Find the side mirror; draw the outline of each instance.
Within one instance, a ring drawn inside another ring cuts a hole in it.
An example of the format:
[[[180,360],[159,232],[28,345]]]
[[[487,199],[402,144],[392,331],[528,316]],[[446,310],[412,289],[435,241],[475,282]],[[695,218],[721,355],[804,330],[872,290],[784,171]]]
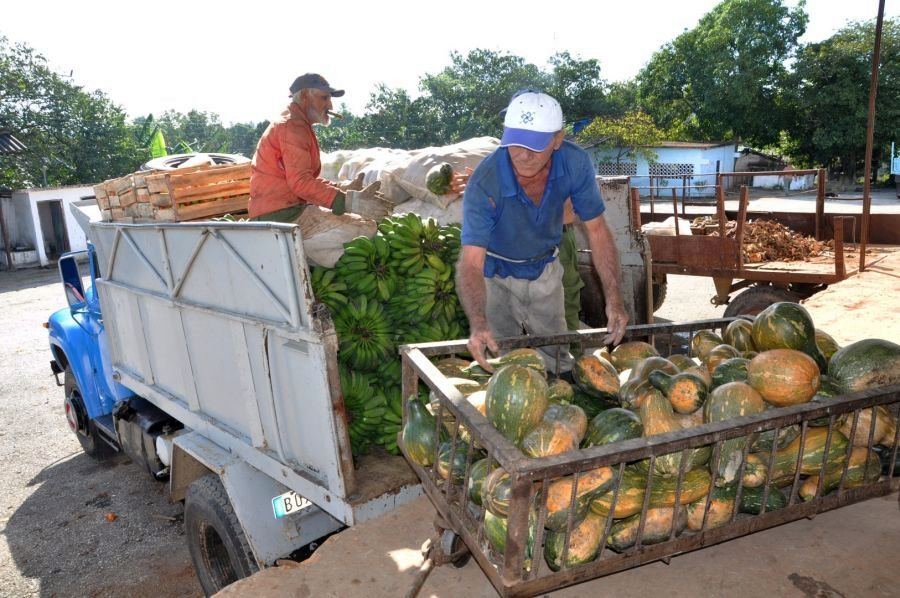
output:
[[[59,259],[58,266],[68,304],[71,308],[83,305],[86,301],[81,276],[75,254],[67,254]]]

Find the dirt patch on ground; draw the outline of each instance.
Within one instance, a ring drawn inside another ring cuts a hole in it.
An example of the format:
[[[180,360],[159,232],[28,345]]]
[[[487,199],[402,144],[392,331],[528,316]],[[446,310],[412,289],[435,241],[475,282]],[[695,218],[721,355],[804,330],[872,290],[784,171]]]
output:
[[[183,536],[182,505],[169,503],[166,487],[122,456],[101,462],[86,456],[66,423],[63,410],[63,389],[57,387],[49,367],[50,355],[46,331],[42,325],[53,311],[66,305],[56,269],[29,269],[12,272],[0,272],[0,413],[0,596],[121,596],[155,598],[201,596]]]

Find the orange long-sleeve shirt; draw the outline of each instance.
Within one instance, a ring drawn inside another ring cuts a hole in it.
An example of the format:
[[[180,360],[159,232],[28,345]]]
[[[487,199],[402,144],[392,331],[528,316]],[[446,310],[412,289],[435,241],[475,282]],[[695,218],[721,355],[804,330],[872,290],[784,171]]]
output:
[[[260,216],[300,204],[312,204],[330,208],[338,189],[327,181],[319,177],[321,170],[320,148],[311,124],[299,106],[292,102],[276,121],[272,122],[260,138],[251,165],[250,198],[248,208],[250,218]]]

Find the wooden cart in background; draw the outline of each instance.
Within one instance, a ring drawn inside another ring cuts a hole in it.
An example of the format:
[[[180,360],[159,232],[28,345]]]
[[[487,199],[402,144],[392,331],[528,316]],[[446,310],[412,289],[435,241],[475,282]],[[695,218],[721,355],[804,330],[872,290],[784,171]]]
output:
[[[717,292],[710,300],[715,305],[728,304],[723,316],[755,315],[773,303],[780,301],[799,301],[858,272],[848,254],[856,249],[844,245],[845,226],[853,226],[853,216],[835,216],[833,222],[832,249],[827,257],[815,260],[766,262],[752,263],[746,260],[742,249],[748,214],[749,191],[746,186],[741,186],[734,238],[726,236],[726,216],[723,185],[720,180],[716,190],[716,216],[718,230],[716,235],[696,235],[680,226],[676,217],[674,236],[647,235],[652,255],[652,273],[654,281],[664,281],[667,274],[675,274],[712,277]],[[824,216],[825,186],[820,183],[816,202],[815,231],[817,239],[822,240],[826,226]],[[631,193],[633,228],[639,231],[641,226],[639,189],[632,188]],[[791,172],[796,175],[817,173],[822,181],[822,170],[799,170]],[[673,213],[679,215],[678,198],[673,189]],[[884,256],[876,248],[871,248],[874,254],[870,264]],[[768,174],[764,173],[723,173],[734,176]],[[732,300],[730,295],[742,289],[746,289]]]

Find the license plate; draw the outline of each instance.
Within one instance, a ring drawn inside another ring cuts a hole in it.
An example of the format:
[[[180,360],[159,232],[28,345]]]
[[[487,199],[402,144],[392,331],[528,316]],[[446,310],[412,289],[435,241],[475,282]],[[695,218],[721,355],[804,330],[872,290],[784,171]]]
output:
[[[312,504],[309,500],[292,491],[290,491],[271,499],[275,517],[280,518],[300,512]]]

